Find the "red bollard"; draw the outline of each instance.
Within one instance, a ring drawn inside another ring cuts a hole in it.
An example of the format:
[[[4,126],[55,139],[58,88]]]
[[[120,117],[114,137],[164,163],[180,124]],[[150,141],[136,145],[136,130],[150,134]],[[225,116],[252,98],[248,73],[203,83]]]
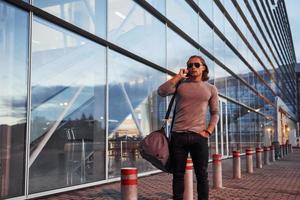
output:
[[[253,150],[251,148],[247,148],[249,149],[246,149],[246,163],[247,173],[253,173]]]
[[[268,147],[264,147],[264,163],[265,165],[269,165],[270,164],[269,161],[270,159],[269,154],[270,148]]]
[[[257,149],[256,147],[256,167],[258,168],[262,168],[262,155],[263,149],[258,147]]]
[[[270,161],[273,162],[275,161],[275,149],[274,145],[271,145],[270,148],[270,154],[271,152],[270,157]]]
[[[137,190],[137,168],[122,168],[121,171],[121,199],[124,200],[136,200],[138,199]]]
[[[281,158],[285,157],[284,145],[280,145],[281,151]]]
[[[184,180],[184,200],[193,200],[193,163],[191,158],[188,158],[187,160],[185,173]]]
[[[233,178],[236,179],[240,179],[241,177],[241,166],[240,155],[240,151],[238,150],[234,151],[233,152]]]
[[[221,159],[222,155],[220,154],[213,154],[213,188],[218,189],[218,188],[222,188],[222,166]]]

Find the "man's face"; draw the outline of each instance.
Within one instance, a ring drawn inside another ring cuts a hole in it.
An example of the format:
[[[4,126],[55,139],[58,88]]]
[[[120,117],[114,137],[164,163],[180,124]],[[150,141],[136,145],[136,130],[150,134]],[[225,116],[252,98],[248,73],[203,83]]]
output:
[[[190,75],[194,77],[202,76],[203,71],[207,70],[206,69],[205,64],[204,66],[202,60],[196,57],[194,58],[192,58],[189,60],[187,65],[188,65],[187,69],[188,69]]]

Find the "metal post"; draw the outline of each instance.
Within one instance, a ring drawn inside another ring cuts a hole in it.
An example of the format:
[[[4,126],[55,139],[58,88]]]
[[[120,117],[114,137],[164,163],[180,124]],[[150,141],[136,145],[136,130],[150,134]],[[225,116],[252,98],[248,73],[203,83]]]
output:
[[[246,163],[247,173],[253,173],[253,150],[251,148],[247,148],[249,149],[246,149]]]
[[[262,155],[263,149],[258,147],[257,149],[256,147],[256,167],[258,168],[262,168]]]
[[[274,145],[271,145],[270,148],[271,154],[270,161],[273,162],[275,161],[275,149]]]
[[[280,145],[281,151],[281,158],[283,158],[285,156],[284,145]]]
[[[213,188],[218,189],[218,188],[222,188],[222,166],[221,159],[222,155],[220,154],[213,154]]]
[[[269,155],[269,151],[270,151],[269,147],[264,147],[264,163],[265,165],[269,165],[270,164],[269,161],[270,160]]]
[[[188,158],[187,160],[185,173],[184,180],[184,200],[193,200],[193,163],[191,158]]]
[[[241,167],[240,156],[240,152],[241,151],[237,150],[232,152],[233,154],[233,178],[236,179],[240,179],[241,177]]]

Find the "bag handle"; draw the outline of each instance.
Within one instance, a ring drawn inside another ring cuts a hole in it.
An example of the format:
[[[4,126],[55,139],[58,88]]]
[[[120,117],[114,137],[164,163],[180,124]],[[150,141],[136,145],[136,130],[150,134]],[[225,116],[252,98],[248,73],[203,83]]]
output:
[[[174,103],[177,92],[177,90],[182,81],[179,81],[176,85],[175,91],[172,97],[168,106],[168,108],[164,119],[164,123],[162,127],[163,128],[165,127],[167,122],[169,118],[169,116],[171,112],[172,107]]]

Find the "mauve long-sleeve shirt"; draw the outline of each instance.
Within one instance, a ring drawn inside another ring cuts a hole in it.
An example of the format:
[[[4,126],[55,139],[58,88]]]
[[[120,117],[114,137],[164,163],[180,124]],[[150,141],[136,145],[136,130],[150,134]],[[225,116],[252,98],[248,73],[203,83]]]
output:
[[[198,133],[206,129],[206,114],[209,106],[211,115],[208,127],[215,127],[219,119],[219,109],[218,92],[216,87],[207,82],[199,81],[192,81],[186,79],[182,81],[177,90],[176,101],[175,119],[172,131],[179,132],[183,132],[190,131]],[[158,89],[158,94],[163,97],[174,94],[176,87],[170,80],[162,84]]]

